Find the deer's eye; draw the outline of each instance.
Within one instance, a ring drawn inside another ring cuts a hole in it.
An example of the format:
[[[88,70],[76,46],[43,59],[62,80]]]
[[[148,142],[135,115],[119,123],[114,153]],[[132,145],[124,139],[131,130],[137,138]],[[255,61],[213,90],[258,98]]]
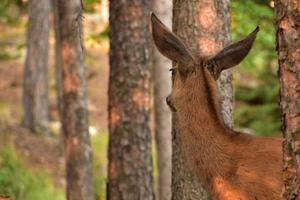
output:
[[[176,72],[176,68],[172,68],[169,70],[171,73],[172,77],[175,76]]]

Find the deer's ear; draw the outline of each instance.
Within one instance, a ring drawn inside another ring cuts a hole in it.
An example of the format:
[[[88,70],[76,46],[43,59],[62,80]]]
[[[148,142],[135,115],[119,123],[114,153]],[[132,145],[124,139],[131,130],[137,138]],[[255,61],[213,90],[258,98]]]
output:
[[[168,29],[156,16],[153,12],[151,15],[152,29],[152,33],[154,41],[159,51],[165,56],[175,62],[184,64],[188,63],[193,60],[193,58],[186,47],[180,39],[174,34],[170,31]]]
[[[214,63],[213,68],[217,67],[219,69],[213,69],[215,73],[216,72],[221,72],[221,71],[235,66],[241,62],[247,55],[251,49],[254,42],[259,29],[258,25],[256,28],[249,36],[242,40],[232,44],[225,48],[220,52],[213,58],[210,60]]]

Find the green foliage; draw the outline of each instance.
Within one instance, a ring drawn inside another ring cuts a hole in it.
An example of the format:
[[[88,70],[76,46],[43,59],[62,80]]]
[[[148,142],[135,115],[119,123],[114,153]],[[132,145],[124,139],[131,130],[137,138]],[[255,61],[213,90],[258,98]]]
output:
[[[0,195],[6,196],[10,196],[13,200],[65,200],[65,195],[63,190],[58,189],[53,186],[52,181],[50,177],[44,173],[31,171],[18,156],[16,152],[10,147],[7,147],[0,151]],[[108,137],[107,133],[100,131],[100,133],[96,136],[92,138],[93,158],[93,180],[94,194],[95,200],[106,200],[106,183],[107,179],[106,177],[107,171],[106,167],[107,163],[107,155]]]
[[[96,136],[92,138],[93,158],[93,180],[94,194],[95,200],[105,200],[106,198],[105,193],[106,195],[106,171],[107,157],[108,137],[107,133],[99,131],[101,132]]]
[[[107,26],[102,32],[95,34],[91,34],[87,36],[86,41],[86,42],[93,43],[101,43],[101,42],[109,39],[109,26]]]
[[[243,127],[247,127],[251,129],[256,131],[257,134],[266,136],[270,136],[276,134],[278,134],[281,126],[281,124],[280,120],[275,121],[273,116],[275,115],[279,115],[280,111],[278,105],[269,103],[269,104],[262,105],[258,105],[246,106],[242,107],[235,112],[235,119],[238,119],[239,123],[239,126]]]
[[[23,5],[22,1],[18,0],[1,0],[0,3],[0,22],[11,24],[17,24],[18,22],[18,18],[20,14],[20,12],[24,10],[25,6],[26,5]]]
[[[33,172],[26,167],[11,147],[7,147],[0,151],[0,195],[8,196],[15,200],[63,200],[65,199],[63,191],[54,188],[49,177],[45,174]]]
[[[234,116],[236,125],[240,127],[247,127],[252,129],[257,133],[261,135],[269,135],[280,132],[280,112],[278,104],[279,85],[277,75],[278,66],[275,45],[275,29],[273,21],[273,11],[270,6],[270,0],[232,0],[231,4],[232,26],[232,30],[233,42],[241,39],[248,35],[258,25],[260,26],[260,30],[253,48],[250,53],[240,66],[235,69],[235,83],[237,106]]]
[[[276,59],[275,42],[275,28],[273,22],[273,11],[269,6],[257,4],[253,1],[246,0],[242,1],[237,0],[233,0],[231,4],[232,26],[232,37],[233,41],[239,40],[247,35],[254,30],[257,25],[260,25],[260,30],[253,48],[251,52],[243,62],[241,69],[245,72],[249,72],[254,76],[261,73],[265,71],[267,66],[271,64],[274,59]],[[276,65],[271,67],[278,67]]]
[[[0,60],[4,60],[2,61],[7,60],[11,60],[19,58],[20,57],[19,53],[18,55],[13,55],[10,53],[5,51],[1,51],[3,52],[0,52]]]
[[[0,128],[4,127],[8,124],[10,119],[11,119],[10,107],[5,103],[1,101],[0,102]]]
[[[101,2],[101,0],[84,0],[83,3],[84,11],[86,12],[90,12],[94,11],[94,8],[96,4],[100,4]]]

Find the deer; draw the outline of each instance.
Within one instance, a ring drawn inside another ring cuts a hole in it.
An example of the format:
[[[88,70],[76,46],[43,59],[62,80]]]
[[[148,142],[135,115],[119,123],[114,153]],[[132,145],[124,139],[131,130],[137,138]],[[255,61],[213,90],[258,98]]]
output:
[[[222,117],[220,101],[218,94],[217,81],[222,71],[233,67],[239,64],[247,55],[251,49],[259,30],[259,26],[244,39],[230,45],[226,47],[214,56],[210,58],[204,58],[189,50],[181,39],[169,30],[158,18],[153,12],[151,18],[153,40],[160,53],[175,63],[172,69],[172,81],[173,87],[171,93],[166,99],[167,103],[172,111],[177,115],[179,127],[179,137],[181,137],[183,149],[186,157],[187,163],[194,175],[199,178],[213,199],[218,200],[279,200],[283,186],[282,169],[282,144],[283,140],[280,138],[271,138],[255,136],[236,131],[226,126]]]

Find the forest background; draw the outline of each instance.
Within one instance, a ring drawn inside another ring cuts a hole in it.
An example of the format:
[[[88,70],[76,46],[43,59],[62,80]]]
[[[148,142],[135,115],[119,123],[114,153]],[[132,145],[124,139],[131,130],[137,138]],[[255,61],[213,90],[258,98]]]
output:
[[[32,134],[21,126],[22,115],[22,83],[24,63],[26,52],[26,35],[28,15],[27,8],[29,2],[22,0],[1,0],[0,5],[0,148],[0,194],[8,194],[15,199],[23,199],[34,200],[43,199],[47,200],[66,199],[63,188],[65,184],[62,148],[59,142],[59,129],[58,112],[56,108],[54,60],[55,56],[54,49],[54,33],[52,28],[50,33],[49,58],[49,72],[50,126],[52,137],[46,139]],[[280,135],[280,131],[279,84],[277,75],[278,65],[276,57],[275,40],[274,14],[272,1],[266,0],[231,0],[231,38],[233,42],[245,36],[258,25],[262,27],[253,48],[247,58],[233,71],[235,98],[234,123],[236,128],[255,134],[269,136]],[[83,22],[85,51],[86,49],[85,61],[88,72],[88,85],[90,128],[93,151],[94,195],[96,200],[105,199],[108,133],[107,126],[107,96],[108,74],[109,69],[108,62],[109,41],[108,34],[108,10],[107,5],[99,0],[85,0]],[[154,156],[154,179],[157,176],[156,160]],[[53,28],[53,17],[51,23]]]

